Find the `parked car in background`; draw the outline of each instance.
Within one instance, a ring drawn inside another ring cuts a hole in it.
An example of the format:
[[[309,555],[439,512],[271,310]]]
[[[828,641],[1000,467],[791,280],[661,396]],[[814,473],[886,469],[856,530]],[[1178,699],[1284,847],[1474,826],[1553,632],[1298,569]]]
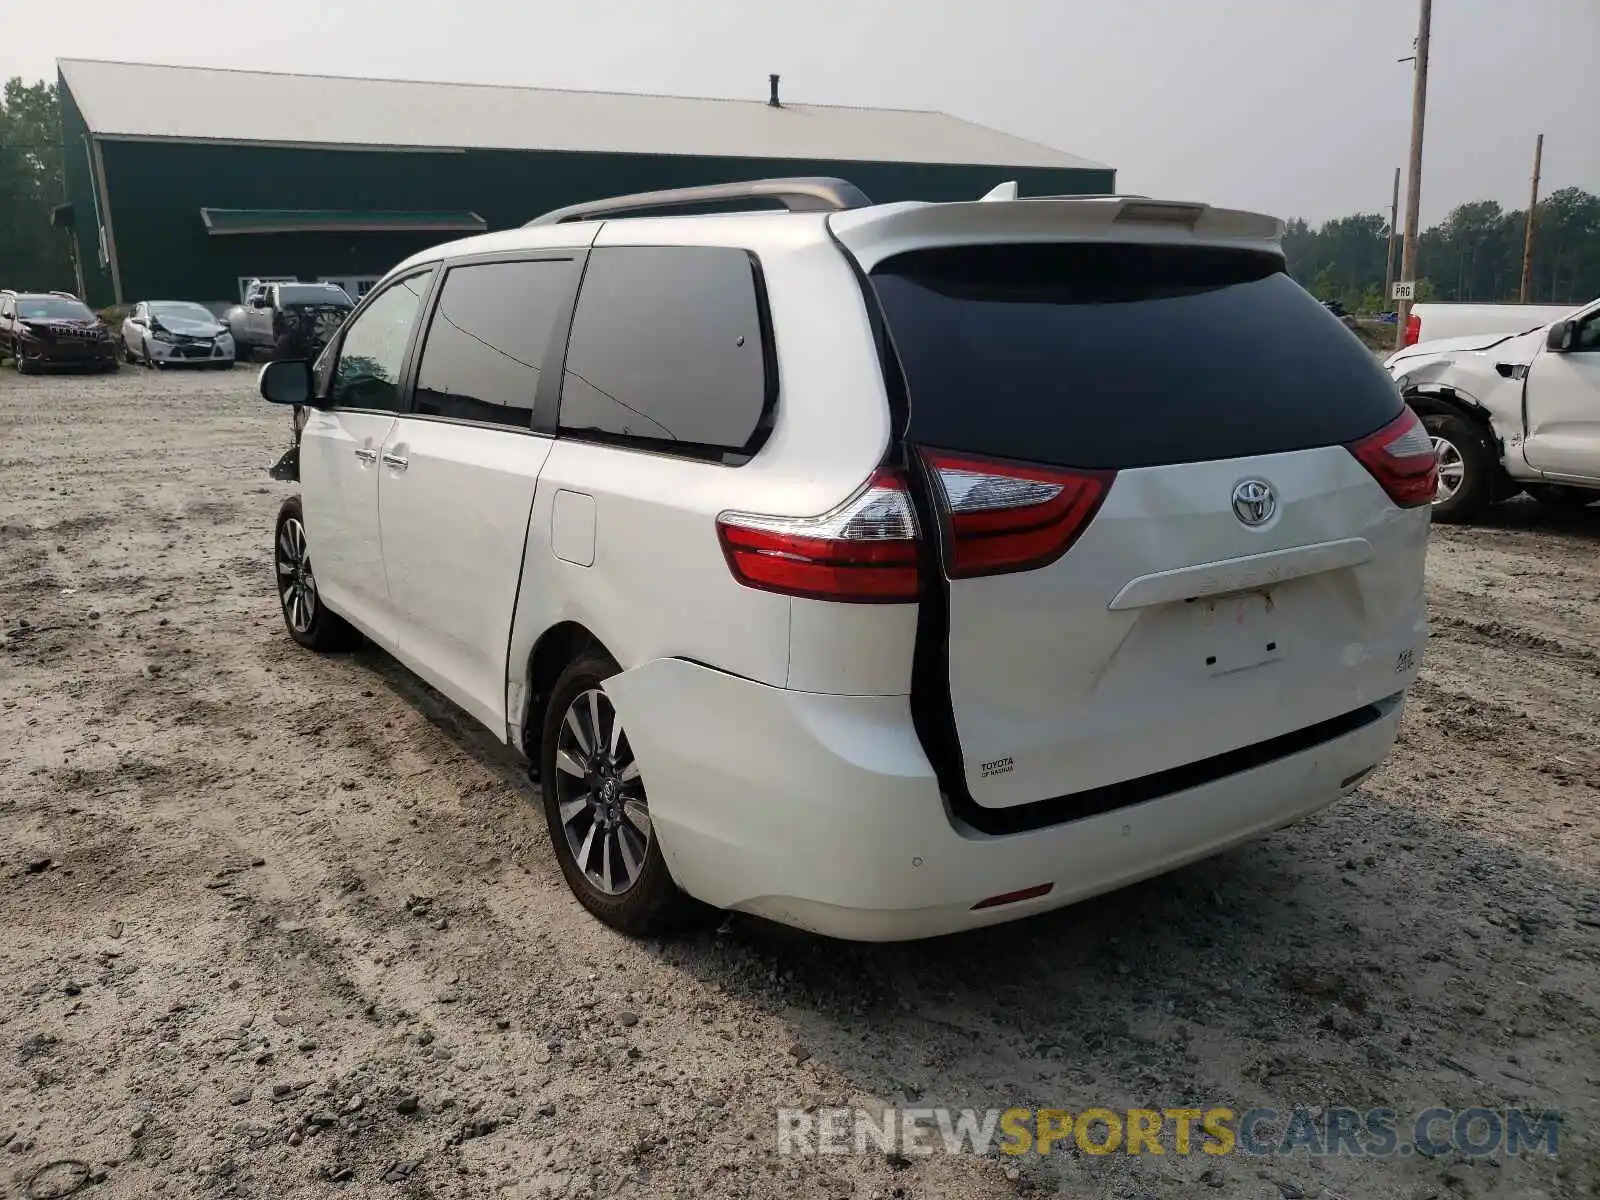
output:
[[[8,290],[0,291],[0,357],[12,357],[19,373],[26,374],[49,369],[76,369],[114,371],[118,368],[117,342],[106,324],[80,300],[64,292],[31,293]]]
[[[1574,314],[1518,336],[1477,335],[1423,343],[1394,354],[1384,363],[1429,432],[1439,460],[1439,488],[1433,504],[1434,518],[1442,522],[1467,522],[1480,515],[1489,504],[1525,492],[1548,505],[1581,506],[1600,499],[1600,303],[1599,299]]]
[[[1502,335],[1518,334],[1545,327],[1552,321],[1569,316],[1581,306],[1570,305],[1492,304],[1421,302],[1412,305],[1403,342],[1407,347],[1426,342],[1487,334]]]
[[[146,301],[138,303],[122,324],[120,334],[124,361],[155,367],[183,364],[231,368],[235,360],[235,343],[229,331],[204,305],[187,301]]]
[[[874,940],[929,936],[1029,915],[1154,875],[1296,820],[1350,792],[1390,750],[1427,635],[1422,586],[1436,463],[1429,439],[1376,360],[1286,274],[1279,221],[1254,214],[1120,196],[874,206],[842,180],[729,185],[600,202],[413,256],[380,282],[317,362],[275,361],[260,374],[266,399],[311,408],[299,438],[299,494],[279,510],[273,575],[290,637],[320,651],[366,635],[535,762],[555,856],[577,898],[602,920],[634,933],[667,927],[689,897],[836,936]],[[771,204],[776,196],[796,211],[650,216],[698,204]]]
[[[247,361],[257,352],[266,352],[275,358],[314,358],[334,335],[355,305],[343,288],[326,283],[254,283],[250,284],[244,302],[227,310],[223,319],[235,342],[239,359]]]

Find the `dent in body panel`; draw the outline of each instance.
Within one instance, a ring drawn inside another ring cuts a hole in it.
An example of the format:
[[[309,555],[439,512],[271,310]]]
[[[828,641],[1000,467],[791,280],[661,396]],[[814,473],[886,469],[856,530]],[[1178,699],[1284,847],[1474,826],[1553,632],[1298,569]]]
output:
[[[1386,364],[1403,390],[1462,404],[1487,416],[1495,434],[1510,448],[1520,449],[1525,430],[1524,394],[1527,368],[1542,347],[1543,329],[1504,340],[1482,350],[1445,349],[1434,354],[1424,353],[1392,357]]]

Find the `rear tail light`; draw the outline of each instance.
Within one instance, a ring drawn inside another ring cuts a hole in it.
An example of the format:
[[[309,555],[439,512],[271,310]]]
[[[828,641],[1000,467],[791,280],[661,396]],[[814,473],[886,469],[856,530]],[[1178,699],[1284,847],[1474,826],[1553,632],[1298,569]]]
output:
[[[1420,316],[1414,313],[1408,315],[1404,339],[1404,346],[1414,346],[1420,341],[1421,321]]]
[[[919,596],[918,527],[906,483],[898,473],[886,469],[878,471],[857,494],[829,513],[809,519],[726,512],[717,518],[718,533],[732,574],[746,586],[800,597],[843,602],[886,603],[915,601]]]
[[[1415,413],[1407,406],[1400,417],[1375,433],[1349,445],[1350,451],[1373,476],[1395,503],[1401,507],[1415,507],[1432,503],[1438,486],[1437,456],[1431,438]]]
[[[974,577],[1036,568],[1057,560],[1067,551],[1097,512],[1114,478],[1114,472],[1074,471],[997,462],[927,450],[923,455],[941,491],[947,516],[946,571],[950,578]]]

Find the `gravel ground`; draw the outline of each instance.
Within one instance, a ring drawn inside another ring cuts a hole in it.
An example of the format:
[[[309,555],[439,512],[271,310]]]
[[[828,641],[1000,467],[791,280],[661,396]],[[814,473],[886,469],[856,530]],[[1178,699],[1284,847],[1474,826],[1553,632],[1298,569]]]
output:
[[[1397,751],[1361,794],[1290,830],[1165,878],[1024,924],[916,945],[841,946],[737,916],[680,940],[631,942],[597,925],[572,901],[549,851],[542,815],[516,764],[467,719],[376,651],[322,659],[291,645],[272,597],[269,526],[287,489],[264,474],[286,441],[288,417],[255,399],[249,375],[124,372],[106,379],[0,377],[0,1197],[82,1194],[101,1196],[460,1196],[1000,1197],[1032,1192],[1101,1197],[1564,1197],[1597,1195],[1600,1100],[1600,807],[1600,509],[1563,514],[1513,502],[1480,529],[1436,530],[1429,574],[1435,634]],[[1091,1155],[778,1158],[774,1109],[808,1104],[1103,1107],[1519,1106],[1565,1111],[1560,1157],[1340,1159]]]

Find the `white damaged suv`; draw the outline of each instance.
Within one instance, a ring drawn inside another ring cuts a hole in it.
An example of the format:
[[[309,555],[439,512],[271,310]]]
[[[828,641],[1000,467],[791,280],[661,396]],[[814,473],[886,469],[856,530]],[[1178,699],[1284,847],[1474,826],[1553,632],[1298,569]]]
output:
[[[297,456],[301,496],[284,504],[275,537],[277,581],[290,635],[315,650],[369,637],[529,757],[539,780],[555,852],[576,897],[601,919],[632,933],[663,929],[694,899],[848,939],[894,939],[946,933],[1040,912],[1161,872],[1295,820],[1349,792],[1389,751],[1426,637],[1422,584],[1436,461],[1429,439],[1371,353],[1286,275],[1275,219],[1203,206],[1110,196],[874,206],[842,180],[780,180],[620,198],[551,213],[526,227],[442,246],[403,262],[368,296],[317,363],[273,362],[260,380],[269,401],[308,406]]]

